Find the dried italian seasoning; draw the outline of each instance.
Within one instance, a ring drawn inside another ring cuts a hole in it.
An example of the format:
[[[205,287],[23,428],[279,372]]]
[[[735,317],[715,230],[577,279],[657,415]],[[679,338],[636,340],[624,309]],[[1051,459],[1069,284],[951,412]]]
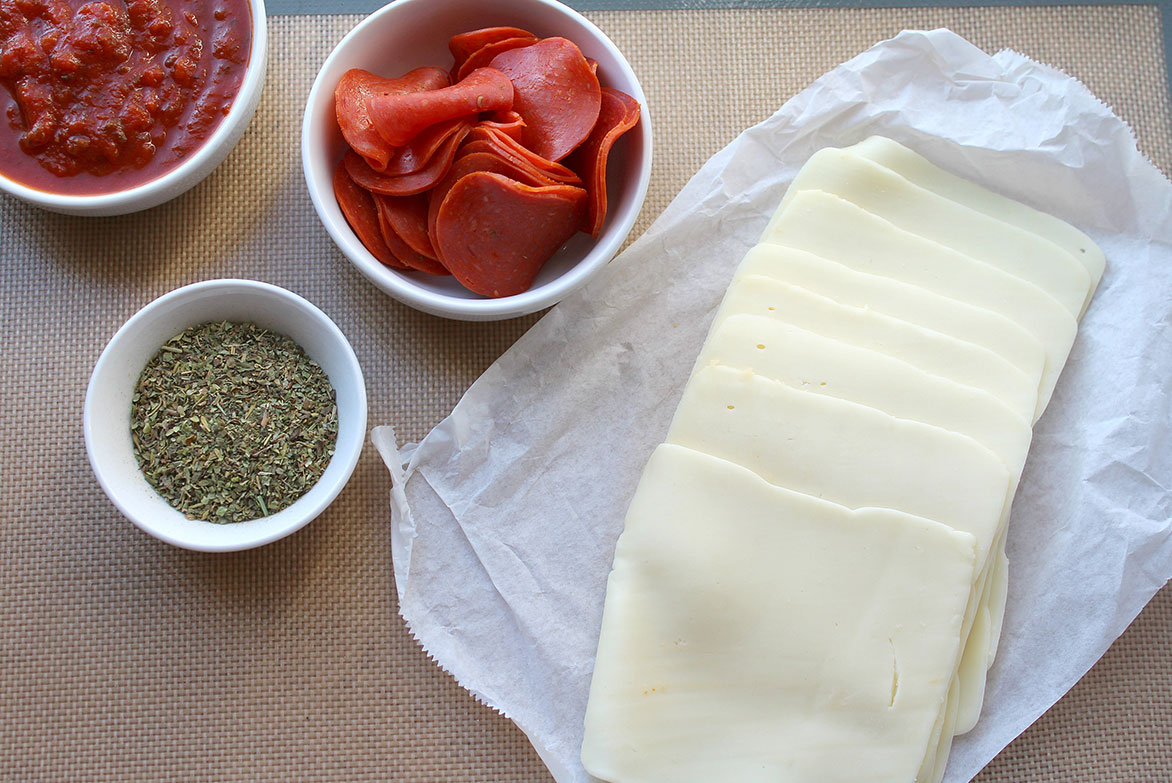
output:
[[[165,343],[142,372],[132,401],[131,431],[136,457],[149,483],[174,507],[190,518],[217,523],[239,522],[273,514],[289,506],[309,490],[321,476],[333,454],[337,437],[337,411],[335,393],[324,371],[291,339],[248,323],[221,322],[193,326]]]

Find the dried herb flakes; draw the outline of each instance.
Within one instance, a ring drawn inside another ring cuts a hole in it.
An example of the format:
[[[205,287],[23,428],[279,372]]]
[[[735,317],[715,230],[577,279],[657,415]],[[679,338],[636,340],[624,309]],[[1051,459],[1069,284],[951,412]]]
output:
[[[149,483],[174,507],[190,518],[217,523],[239,522],[275,513],[291,505],[318,481],[334,452],[337,438],[336,394],[323,370],[291,339],[248,323],[221,322],[194,326],[168,341],[143,369],[132,401],[131,431],[136,457]]]

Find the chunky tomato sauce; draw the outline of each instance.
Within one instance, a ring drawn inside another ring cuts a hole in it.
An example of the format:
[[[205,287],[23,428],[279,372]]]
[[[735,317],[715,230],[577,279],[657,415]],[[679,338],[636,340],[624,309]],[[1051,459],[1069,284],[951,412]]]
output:
[[[229,110],[247,66],[251,41],[251,11],[245,0],[0,0],[0,112],[0,174],[33,188],[59,193],[86,194],[113,192],[154,179],[179,164],[207,138]]]

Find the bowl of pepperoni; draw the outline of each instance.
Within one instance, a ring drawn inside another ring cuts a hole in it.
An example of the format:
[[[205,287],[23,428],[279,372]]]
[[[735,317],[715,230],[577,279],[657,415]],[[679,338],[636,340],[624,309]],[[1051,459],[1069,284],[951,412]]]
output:
[[[246,129],[258,103],[266,67],[266,30],[264,0],[0,0],[0,97],[4,100],[0,134],[0,190],[46,210],[69,214],[99,216],[125,214],[159,205],[198,184],[227,156]]]
[[[372,282],[391,296],[426,313],[463,320],[497,320],[535,312],[554,304],[584,284],[615,255],[635,223],[647,191],[651,167],[651,131],[645,96],[629,63],[611,40],[587,19],[556,0],[397,0],[366,18],[342,39],[322,66],[307,101],[302,134],[303,167],[311,199],[323,225],[342,253]]]

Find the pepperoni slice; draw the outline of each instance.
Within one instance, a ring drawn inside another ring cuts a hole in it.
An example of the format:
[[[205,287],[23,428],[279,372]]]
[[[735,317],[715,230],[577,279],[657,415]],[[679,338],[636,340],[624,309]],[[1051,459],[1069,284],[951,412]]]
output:
[[[408,196],[391,196],[377,195],[375,200],[379,210],[380,217],[413,252],[435,261],[436,255],[428,234],[428,208],[430,192]]]
[[[343,160],[345,166],[350,175],[358,185],[374,193],[397,196],[405,196],[420,193],[432,187],[441,180],[451,166],[460,143],[467,134],[471,123],[465,122],[462,131],[458,131],[447,138],[423,168],[413,173],[401,176],[387,176],[372,169],[362,157],[351,151],[347,153]]]
[[[597,119],[601,100],[601,91],[597,76],[577,46],[567,39],[555,37],[543,39],[532,45],[503,52],[492,59],[491,66],[501,71],[511,79],[516,95],[513,107],[524,119],[526,126],[523,138],[525,145],[541,156],[552,161],[558,161],[565,157],[589,135]]]
[[[538,181],[542,184],[553,184],[582,185],[581,180],[575,175],[570,179],[556,179],[550,176],[549,172],[533,165],[527,158],[513,155],[509,150],[485,140],[479,140],[464,144],[457,153],[457,163],[462,157],[472,154],[489,154],[502,159],[519,172],[524,172],[524,176],[513,177],[525,183],[530,179]]]
[[[391,146],[404,145],[425,129],[437,123],[486,111],[512,109],[514,94],[513,85],[505,74],[493,68],[479,68],[457,84],[436,90],[375,97],[370,100],[370,116],[379,135]]]
[[[498,130],[520,143],[525,124],[521,116],[513,110],[494,112],[489,119],[480,121],[478,125]]]
[[[466,138],[467,142],[485,141],[501,151],[504,155],[524,161],[538,169],[548,177],[560,183],[578,185],[582,182],[577,174],[565,166],[547,159],[537,154],[498,129],[493,128],[481,123],[471,129]]]
[[[577,231],[585,200],[585,189],[564,185],[530,187],[497,173],[480,171],[467,174],[451,188],[440,207],[436,225],[436,250],[459,282],[474,292],[491,297],[503,297],[521,293],[528,289],[543,265]]]
[[[447,175],[429,194],[429,201],[426,216],[426,227],[432,247],[435,247],[435,228],[440,206],[447,194],[457,181],[466,175],[476,171],[484,171],[498,173],[524,184],[532,186],[547,186],[560,184],[544,176],[536,168],[522,166],[511,160],[501,156],[493,148],[482,151],[475,151],[461,155],[456,159]]]
[[[342,76],[335,90],[335,113],[343,136],[349,145],[366,159],[375,170],[383,171],[392,153],[392,147],[374,130],[369,111],[369,101],[374,97],[435,90],[449,86],[448,74],[440,68],[425,67],[416,69],[397,79],[386,79],[361,69],[351,69]]]
[[[489,27],[466,32],[450,37],[448,46],[455,60],[454,70],[458,70],[468,58],[478,50],[492,43],[511,38],[529,38],[536,42],[537,36],[525,30],[514,27]]]
[[[467,118],[458,118],[434,125],[424,130],[403,147],[394,148],[389,160],[382,173],[392,176],[401,176],[421,170],[450,136],[468,128]]]
[[[359,239],[375,258],[388,267],[399,269],[409,269],[410,267],[398,259],[386,244],[381,231],[376,205],[370,193],[358,186],[349,175],[341,162],[335,170],[333,178],[333,186],[336,198],[343,214]]]
[[[640,104],[632,97],[619,91],[603,87],[600,113],[596,125],[586,140],[565,162],[581,176],[589,195],[583,230],[594,236],[598,236],[606,216],[607,208],[606,169],[610,150],[618,138],[637,124],[640,117]]]
[[[502,52],[534,44],[539,40],[535,37],[513,37],[489,43],[479,49],[466,59],[463,64],[458,67],[453,81],[458,81],[464,78],[474,70],[481,67],[488,67],[494,57]]]
[[[410,268],[433,275],[442,276],[450,274],[446,268],[435,260],[427,257],[411,248],[396,231],[389,213],[397,209],[397,205],[392,203],[397,197],[390,197],[378,194],[372,194],[376,206],[379,225],[384,241],[398,259]]]

